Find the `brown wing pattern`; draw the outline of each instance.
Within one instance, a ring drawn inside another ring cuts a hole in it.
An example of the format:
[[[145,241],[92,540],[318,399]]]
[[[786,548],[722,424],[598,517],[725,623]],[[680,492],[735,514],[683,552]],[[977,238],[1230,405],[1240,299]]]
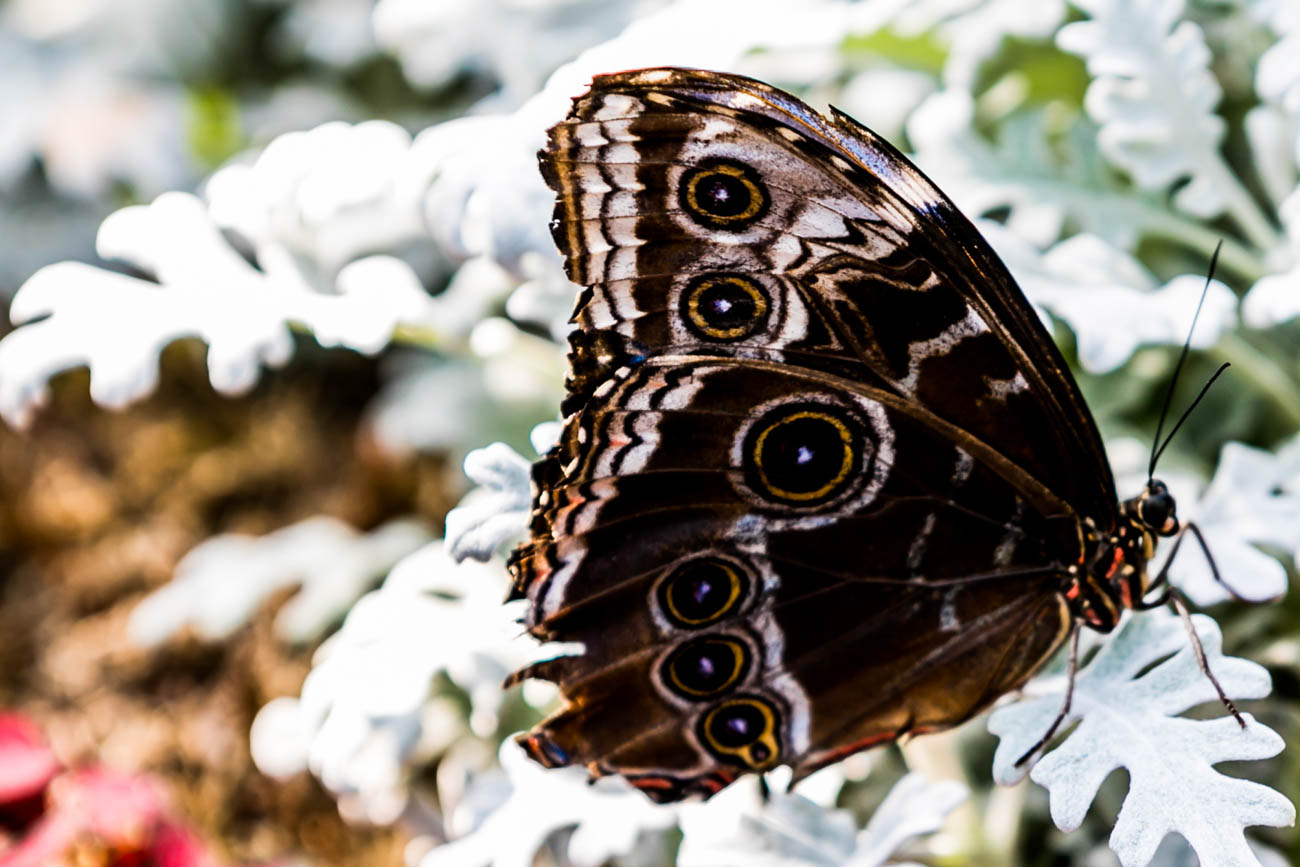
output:
[[[600,76],[552,133],[540,157],[542,172],[558,195],[553,231],[574,281],[588,287],[577,308],[569,412],[623,362],[646,354],[732,354],[781,360],[882,385],[952,422],[1009,458],[1073,508],[1102,522],[1117,510],[1112,477],[1092,418],[1053,342],[1005,268],[955,206],[894,148],[841,113],[828,120],[789,95],[749,78],[695,70],[659,69]],[[692,324],[681,299],[713,275],[752,280],[767,309],[757,326],[735,338],[710,337]],[[702,195],[712,178],[721,192],[760,194],[755,214],[701,220],[682,190],[691,179]]]
[[[536,492],[530,538],[512,557],[516,594],[530,599],[526,626],[540,638],[583,642],[586,652],[538,664],[515,675],[557,681],[566,705],[520,741],[543,764],[585,764],[596,773],[622,773],[658,800],[712,794],[742,773],[790,763],[799,775],[876,742],[959,723],[1022,682],[1054,651],[1071,623],[1059,594],[1064,566],[1078,555],[1076,512],[1106,518],[1116,506],[1094,425],[1051,341],[999,262],[949,202],[895,151],[843,117],[828,121],[787,95],[748,79],[688,70],[649,70],[600,77],[551,134],[540,164],[558,199],[553,231],[574,280],[587,286],[575,311],[563,439],[534,469]],[[1100,464],[1098,480],[1078,471],[1081,460]]]

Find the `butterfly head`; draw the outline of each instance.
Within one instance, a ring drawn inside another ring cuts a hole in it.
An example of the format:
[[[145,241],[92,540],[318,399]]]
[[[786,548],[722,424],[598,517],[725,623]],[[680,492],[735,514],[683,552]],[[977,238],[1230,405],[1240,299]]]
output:
[[[1158,536],[1167,537],[1175,535],[1181,526],[1176,513],[1176,502],[1163,482],[1154,479],[1149,481],[1144,491],[1136,498],[1126,504],[1128,513],[1136,516],[1146,529]]]

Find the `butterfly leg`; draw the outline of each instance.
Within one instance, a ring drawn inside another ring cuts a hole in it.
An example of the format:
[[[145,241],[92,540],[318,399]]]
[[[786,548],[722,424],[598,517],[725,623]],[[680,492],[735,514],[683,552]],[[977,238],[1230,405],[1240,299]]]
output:
[[[1158,596],[1134,606],[1135,610],[1148,610],[1168,604],[1178,613],[1189,636],[1199,668],[1214,687],[1221,702],[1244,730],[1246,722],[1234,703],[1227,695],[1222,686],[1209,667],[1203,646],[1192,622],[1190,612],[1182,593],[1167,582]],[[1162,569],[1161,579],[1165,570]]]
[[[1147,587],[1148,591],[1157,589],[1166,584],[1168,572],[1183,539],[1189,531],[1194,535],[1210,567],[1214,580],[1236,601],[1253,603],[1259,601],[1249,599],[1239,594],[1222,576],[1201,530],[1195,523],[1185,522],[1175,538],[1170,553],[1160,571]],[[1151,606],[1143,605],[1138,610],[1145,610],[1165,604],[1166,600],[1163,596]]]
[[[1042,737],[1014,763],[1014,767],[1021,767],[1032,757],[1045,747],[1053,738],[1070,711],[1078,665],[1078,655],[1080,636],[1083,624],[1081,620],[1076,620],[1071,631],[1067,673],[1067,684],[1064,702],[1056,717]]]

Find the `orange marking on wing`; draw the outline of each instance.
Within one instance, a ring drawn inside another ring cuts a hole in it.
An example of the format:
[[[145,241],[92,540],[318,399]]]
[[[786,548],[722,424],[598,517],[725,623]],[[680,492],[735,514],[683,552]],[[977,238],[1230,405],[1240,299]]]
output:
[[[1111,579],[1123,563],[1124,559],[1123,548],[1117,547],[1114,551],[1112,562],[1105,575],[1106,580]]]
[[[674,787],[674,782],[662,777],[639,777],[637,778],[628,780],[636,787],[642,789],[666,789]]]

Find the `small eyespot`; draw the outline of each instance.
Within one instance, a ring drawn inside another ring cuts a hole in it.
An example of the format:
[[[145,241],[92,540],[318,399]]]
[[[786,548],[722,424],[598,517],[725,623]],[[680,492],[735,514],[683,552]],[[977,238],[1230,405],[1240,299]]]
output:
[[[862,427],[840,409],[826,405],[801,403],[782,406],[751,427],[744,446],[747,480],[754,492],[764,498],[792,505],[807,506],[816,505],[832,499],[852,482],[862,459],[862,447],[855,432]]]
[[[681,317],[687,328],[701,338],[723,341],[734,341],[750,336],[764,325],[771,306],[766,289],[755,280],[745,275],[721,273],[705,275],[697,278],[684,288],[681,295]]]
[[[685,698],[695,700],[713,697],[742,682],[751,665],[751,653],[743,641],[731,636],[707,636],[689,641],[677,648],[666,660],[663,671],[664,682],[676,693]]]
[[[680,207],[697,222],[709,228],[740,231],[762,218],[768,209],[770,201],[768,193],[757,172],[742,163],[729,160],[707,160],[684,172],[679,183],[678,196]]]
[[[779,716],[775,708],[765,699],[752,696],[742,696],[723,701],[701,716],[697,731],[700,740],[713,755],[722,761],[743,766],[751,770],[767,770],[779,761],[781,749],[777,728]]]
[[[659,607],[670,622],[681,628],[696,629],[713,624],[739,608],[744,601],[750,583],[746,573],[738,564],[719,558],[705,557],[691,560],[675,569],[657,588]]]

